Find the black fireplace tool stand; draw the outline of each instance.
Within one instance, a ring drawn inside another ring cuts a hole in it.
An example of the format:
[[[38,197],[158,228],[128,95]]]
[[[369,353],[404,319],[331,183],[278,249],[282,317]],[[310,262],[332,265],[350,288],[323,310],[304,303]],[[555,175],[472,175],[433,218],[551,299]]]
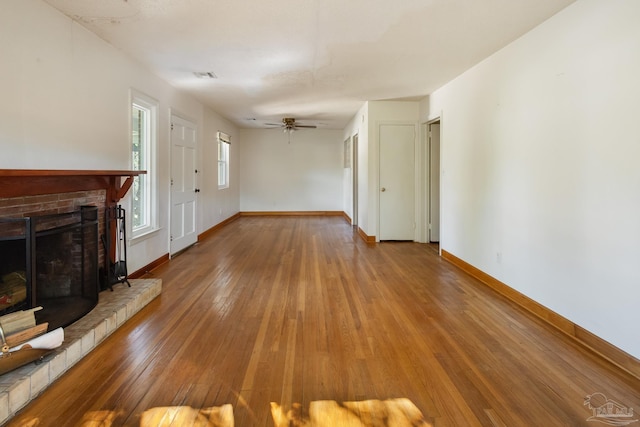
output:
[[[106,274],[103,274],[103,289],[107,287],[113,292],[113,285],[120,283],[126,283],[130,288],[131,285],[128,279],[126,245],[126,232],[125,209],[120,205],[105,208],[105,233],[102,237],[102,240],[105,252],[106,268]]]

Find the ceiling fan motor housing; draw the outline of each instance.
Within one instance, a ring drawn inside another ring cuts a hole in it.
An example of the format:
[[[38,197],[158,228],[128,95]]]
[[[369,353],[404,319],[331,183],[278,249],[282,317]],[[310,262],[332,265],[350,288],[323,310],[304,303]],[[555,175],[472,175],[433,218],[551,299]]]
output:
[[[283,118],[282,120],[285,127],[285,128],[290,129],[291,129],[295,128],[296,124],[295,123],[295,118]]]

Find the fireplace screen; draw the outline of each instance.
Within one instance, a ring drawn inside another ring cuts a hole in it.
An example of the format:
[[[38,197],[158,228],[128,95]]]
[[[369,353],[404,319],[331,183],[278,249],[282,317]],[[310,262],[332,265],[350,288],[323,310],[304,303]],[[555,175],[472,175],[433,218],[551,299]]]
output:
[[[98,281],[98,212],[96,207],[86,206],[77,211],[61,214],[14,219],[0,219],[0,314],[36,307],[43,307],[36,314],[38,323],[49,322],[49,329],[67,326],[86,314],[97,304],[99,288]]]

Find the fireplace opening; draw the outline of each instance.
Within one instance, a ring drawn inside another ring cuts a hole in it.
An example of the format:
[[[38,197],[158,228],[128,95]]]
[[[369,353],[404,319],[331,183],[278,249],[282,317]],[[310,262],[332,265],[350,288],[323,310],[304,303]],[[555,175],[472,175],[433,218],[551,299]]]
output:
[[[60,214],[37,216],[14,219],[0,219],[0,293],[0,315],[29,308],[43,307],[35,313],[37,323],[49,322],[49,330],[67,326],[84,316],[97,304],[99,291],[98,278],[98,209],[94,206],[82,206],[79,211]]]

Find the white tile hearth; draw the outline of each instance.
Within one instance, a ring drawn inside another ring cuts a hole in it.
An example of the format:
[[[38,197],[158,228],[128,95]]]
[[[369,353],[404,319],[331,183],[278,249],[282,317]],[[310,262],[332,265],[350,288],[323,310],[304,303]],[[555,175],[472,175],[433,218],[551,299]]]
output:
[[[61,347],[45,357],[41,364],[31,363],[13,371],[0,376],[0,425],[5,423],[66,371],[142,308],[148,304],[161,293],[162,279],[133,279],[130,288],[123,284],[113,286],[114,292],[104,291],[100,293],[98,305],[86,316],[64,329],[65,339]]]

